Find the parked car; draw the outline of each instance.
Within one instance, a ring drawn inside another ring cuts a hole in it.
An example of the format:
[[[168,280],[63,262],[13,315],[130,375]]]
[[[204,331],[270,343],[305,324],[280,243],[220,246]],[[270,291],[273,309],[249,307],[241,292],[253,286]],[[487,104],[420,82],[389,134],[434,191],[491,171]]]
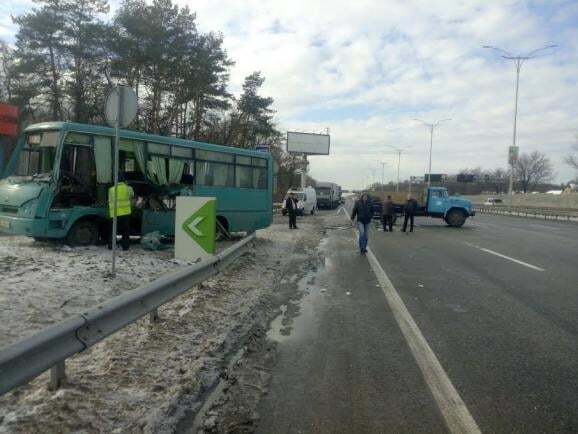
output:
[[[503,200],[498,198],[492,198],[490,197],[489,199],[488,197],[484,203],[485,206],[489,206],[500,205],[503,203]]]

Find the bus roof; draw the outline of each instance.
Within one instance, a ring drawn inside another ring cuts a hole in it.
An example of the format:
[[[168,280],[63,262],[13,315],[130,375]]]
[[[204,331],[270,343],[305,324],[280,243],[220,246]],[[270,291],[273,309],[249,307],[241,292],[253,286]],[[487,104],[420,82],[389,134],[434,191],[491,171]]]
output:
[[[226,152],[269,159],[272,154],[230,146],[219,145],[167,136],[149,134],[132,130],[120,129],[120,136],[124,138],[147,141],[152,141],[165,144],[181,145],[187,147],[195,147],[200,149]],[[29,125],[23,132],[50,130],[59,130],[79,132],[94,134],[101,134],[110,136],[114,136],[114,129],[110,127],[95,125],[70,122],[45,122]]]

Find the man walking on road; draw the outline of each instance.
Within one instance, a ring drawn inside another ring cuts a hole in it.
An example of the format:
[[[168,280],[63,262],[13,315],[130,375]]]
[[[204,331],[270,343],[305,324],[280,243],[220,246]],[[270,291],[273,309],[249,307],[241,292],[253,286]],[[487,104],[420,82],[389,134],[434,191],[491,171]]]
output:
[[[287,211],[289,218],[289,229],[297,229],[296,223],[297,207],[297,199],[294,193],[290,193],[285,202],[285,208]]]
[[[360,199],[355,203],[351,217],[352,225],[357,216],[357,226],[359,234],[359,245],[360,253],[363,254],[367,253],[368,233],[373,214],[370,200],[367,194],[363,193]]]
[[[382,206],[382,220],[383,228],[384,232],[388,232],[389,227],[389,232],[393,232],[392,225],[393,227],[393,203],[391,199],[391,195],[388,195]]]
[[[416,200],[410,195],[408,195],[408,199],[405,206],[405,213],[404,222],[403,226],[402,231],[406,233],[408,220],[410,221],[410,232],[413,232],[414,226],[414,217],[417,210],[418,204]]]

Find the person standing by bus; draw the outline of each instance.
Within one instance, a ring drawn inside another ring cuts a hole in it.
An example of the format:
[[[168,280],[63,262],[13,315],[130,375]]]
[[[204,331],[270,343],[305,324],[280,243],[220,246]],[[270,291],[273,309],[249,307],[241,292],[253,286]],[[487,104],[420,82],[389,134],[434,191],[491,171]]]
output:
[[[402,231],[406,233],[408,220],[410,221],[410,231],[408,232],[413,232],[414,228],[414,217],[418,207],[417,201],[410,195],[408,195],[407,200],[405,207],[405,211],[404,222],[403,226]]]
[[[371,203],[367,194],[363,193],[360,199],[355,203],[351,217],[352,225],[357,216],[357,226],[359,234],[359,245],[360,253],[363,254],[367,253],[368,233],[373,214]]]
[[[134,189],[124,182],[119,182],[117,189],[118,195],[116,202],[117,228],[118,232],[122,235],[121,247],[125,251],[129,250],[130,246],[130,219],[132,212],[132,201],[134,197]],[[109,249],[112,249],[112,220],[114,215],[115,199],[115,187],[113,186],[108,189],[108,200],[109,216],[111,220],[110,225],[110,230],[108,240],[108,245]]]
[[[296,223],[297,209],[297,203],[298,201],[294,193],[290,193],[287,198],[285,202],[285,208],[287,211],[289,218],[289,229],[297,229]]]
[[[382,220],[383,228],[384,232],[388,232],[389,227],[389,232],[393,232],[393,203],[390,195],[388,195],[386,199],[382,205]]]

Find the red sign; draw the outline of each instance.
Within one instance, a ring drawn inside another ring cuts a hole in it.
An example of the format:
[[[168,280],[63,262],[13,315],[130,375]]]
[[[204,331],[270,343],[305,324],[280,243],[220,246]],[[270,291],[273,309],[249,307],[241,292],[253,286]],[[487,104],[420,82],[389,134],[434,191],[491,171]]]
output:
[[[0,102],[0,135],[17,136],[18,132],[18,108],[15,106],[8,105]]]

